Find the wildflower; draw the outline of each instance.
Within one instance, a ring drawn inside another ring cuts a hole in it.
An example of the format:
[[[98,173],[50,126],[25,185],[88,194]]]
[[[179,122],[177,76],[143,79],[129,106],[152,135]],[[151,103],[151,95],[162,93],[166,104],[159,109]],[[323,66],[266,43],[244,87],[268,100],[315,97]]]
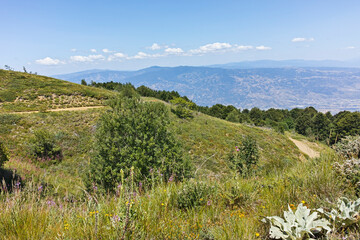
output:
[[[168,181],[168,182],[172,182],[174,180],[174,176],[172,175],[171,175]]]
[[[300,202],[303,204],[307,203],[303,200]]]
[[[49,207],[53,207],[57,205],[56,204],[53,200],[49,200],[46,202]]]
[[[208,200],[207,203],[208,206],[212,205],[211,204],[211,200]]]
[[[265,206],[261,206],[261,208],[265,209],[266,207]]]
[[[97,187],[94,183],[93,186],[93,190],[96,191],[97,191],[98,188]]]
[[[260,235],[257,231],[255,234],[256,237],[259,237]]]
[[[142,188],[142,184],[143,183],[139,182],[139,188]]]
[[[43,186],[41,184],[38,188],[38,192],[39,190],[41,192],[43,188]]]
[[[114,215],[112,218],[113,221],[115,222],[119,222],[120,221],[120,217],[118,215]]]
[[[202,199],[204,198],[200,198],[200,201],[204,200]]]
[[[164,206],[164,203],[161,203],[162,206]]]

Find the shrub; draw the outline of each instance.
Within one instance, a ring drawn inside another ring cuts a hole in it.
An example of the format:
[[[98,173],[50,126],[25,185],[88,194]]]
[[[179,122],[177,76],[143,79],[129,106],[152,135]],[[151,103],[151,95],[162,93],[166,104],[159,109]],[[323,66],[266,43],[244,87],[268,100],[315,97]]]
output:
[[[338,154],[346,158],[360,158],[360,136],[358,135],[356,136],[347,136],[335,145],[335,149]]]
[[[359,215],[360,213],[360,198],[355,201],[350,200],[345,197],[338,198],[337,209],[333,209],[329,212],[328,212],[321,208],[317,210],[322,213],[326,216],[328,220],[332,222],[340,228],[346,228],[351,226],[355,224],[360,221]]]
[[[314,236],[320,234],[323,230],[327,230],[327,234],[331,231],[330,224],[327,220],[323,218],[319,218],[318,213],[316,212],[311,213],[311,210],[301,204],[300,203],[295,212],[295,214],[289,206],[288,211],[284,211],[284,219],[280,217],[276,216],[269,217],[265,217],[262,221],[266,223],[267,221],[270,225],[270,238],[287,240],[294,239],[300,239],[298,240],[307,239],[313,239]]]
[[[134,168],[136,180],[142,180],[150,177],[150,172],[154,170],[160,171],[164,178],[168,179],[173,175],[177,179],[184,177],[188,177],[190,170],[189,162],[184,157],[180,147],[172,133],[168,131],[167,126],[169,123],[169,112],[165,105],[158,103],[146,103],[137,98],[117,98],[109,102],[112,109],[102,115],[97,128],[95,147],[95,153],[90,162],[90,170],[91,174],[88,185],[95,184],[102,187],[105,190],[113,191],[115,187],[121,181],[120,171],[123,170],[126,178],[132,166]]]
[[[42,162],[45,162],[53,160],[61,160],[62,158],[62,153],[61,149],[56,143],[55,139],[55,135],[46,130],[42,129],[34,131],[34,135],[30,140],[30,151],[33,156],[38,160]]]
[[[0,139],[0,167],[2,167],[5,162],[9,160],[8,153],[7,155],[7,150],[3,143],[2,143]]]
[[[182,106],[178,105],[178,106],[175,107],[177,108],[170,110],[176,115],[180,118],[185,119],[193,118],[192,112],[188,109]]]
[[[247,175],[251,174],[254,170],[258,163],[259,157],[259,153],[257,143],[255,139],[249,136],[245,137],[240,145],[235,147],[235,152],[233,151],[229,154],[228,158],[231,163],[232,163],[234,168],[241,174],[243,175]]]
[[[360,192],[360,159],[357,159],[353,158],[351,159],[345,160],[342,164],[337,162],[334,164],[334,168],[338,174],[340,174],[345,180],[356,188],[357,192]]]
[[[211,203],[212,199],[211,198],[215,190],[214,187],[208,185],[204,182],[200,182],[190,181],[184,184],[183,184],[182,188],[177,192],[175,196],[176,202],[177,207],[181,209],[187,209],[199,206],[203,206]]]

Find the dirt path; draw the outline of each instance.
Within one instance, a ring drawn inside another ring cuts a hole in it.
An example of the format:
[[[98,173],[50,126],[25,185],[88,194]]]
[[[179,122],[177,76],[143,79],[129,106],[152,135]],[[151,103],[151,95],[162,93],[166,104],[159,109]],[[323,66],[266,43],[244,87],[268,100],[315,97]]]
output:
[[[293,139],[290,137],[288,138],[298,147],[300,151],[306,154],[311,158],[315,158],[320,156],[320,153],[310,148],[305,142]]]
[[[105,106],[89,106],[87,107],[77,107],[69,108],[51,109],[47,109],[46,112],[52,112],[69,111],[80,111],[89,109],[102,108]],[[40,111],[26,111],[22,112],[4,112],[4,114],[24,114],[37,113]]]

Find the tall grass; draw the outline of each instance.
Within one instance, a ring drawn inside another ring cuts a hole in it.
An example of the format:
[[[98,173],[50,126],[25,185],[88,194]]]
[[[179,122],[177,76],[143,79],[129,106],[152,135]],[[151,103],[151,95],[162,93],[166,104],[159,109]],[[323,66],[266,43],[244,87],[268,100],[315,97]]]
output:
[[[296,205],[304,200],[309,207],[329,206],[338,197],[345,194],[350,198],[356,197],[348,188],[345,193],[344,186],[331,167],[332,163],[336,160],[336,156],[328,154],[317,159],[299,162],[282,172],[276,171],[269,175],[243,178],[235,174],[229,174],[226,178],[216,179],[193,179],[183,182],[172,182],[165,179],[157,180],[155,185],[134,183],[130,177],[119,185],[113,194],[100,194],[96,188],[89,192],[83,191],[82,197],[75,198],[64,195],[57,195],[38,183],[28,182],[25,187],[15,186],[13,192],[2,191],[0,195],[0,236],[4,239],[263,239],[267,237],[268,228],[259,221],[265,216],[274,215],[281,215],[283,210],[290,204]],[[191,205],[183,204],[187,197],[195,203]],[[196,188],[197,184],[204,186]]]

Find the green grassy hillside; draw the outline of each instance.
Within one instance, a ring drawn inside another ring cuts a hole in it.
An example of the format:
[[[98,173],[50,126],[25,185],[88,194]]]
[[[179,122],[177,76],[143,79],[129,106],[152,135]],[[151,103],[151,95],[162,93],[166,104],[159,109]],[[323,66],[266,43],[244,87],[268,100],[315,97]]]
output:
[[[281,215],[289,204],[296,205],[303,201],[309,208],[332,207],[337,198],[344,195],[354,198],[354,189],[345,185],[332,167],[337,158],[331,149],[320,143],[308,143],[317,151],[322,152],[319,158],[311,159],[299,151],[289,137],[305,140],[290,133],[280,134],[273,130],[229,122],[193,111],[194,118],[186,120],[179,118],[171,112],[169,129],[181,143],[185,156],[191,159],[195,169],[194,178],[183,182],[160,181],[152,187],[137,185],[128,178],[118,189],[115,195],[109,194],[101,195],[95,189],[91,192],[85,190],[83,177],[88,174],[88,165],[93,152],[94,135],[97,122],[108,107],[78,111],[47,112],[25,113],[10,113],[21,109],[14,100],[21,96],[37,104],[32,110],[41,105],[38,98],[47,94],[55,94],[59,96],[73,96],[75,91],[79,96],[102,100],[116,94],[109,91],[77,85],[54,79],[19,73],[1,71],[1,95],[3,100],[8,92],[17,96],[2,102],[3,112],[0,112],[0,139],[8,150],[10,159],[1,171],[9,175],[14,173],[19,175],[23,181],[22,185],[14,183],[14,192],[0,191],[0,239],[174,239],[268,239],[269,227],[260,221],[264,216]],[[243,140],[243,136],[251,136],[259,143],[260,159],[255,175],[244,177],[237,174],[229,168],[228,155]],[[63,157],[62,161],[51,163],[34,162],[30,154],[30,143],[37,129],[44,129],[53,134],[56,142],[62,149]],[[345,233],[333,233],[328,239],[341,239]],[[192,199],[193,207],[181,207],[187,198]],[[27,86],[22,82],[30,78],[33,86]],[[351,230],[352,236],[359,237],[358,230]],[[143,98],[143,101],[160,101],[152,98]],[[164,103],[169,109],[174,106]],[[4,109],[4,105],[13,107]]]
[[[102,89],[98,89],[48,77],[25,73],[20,72],[1,70],[0,68],[0,112],[25,111],[31,111],[45,109],[50,109],[74,107],[78,107],[102,105],[104,100],[114,95],[113,92]]]

